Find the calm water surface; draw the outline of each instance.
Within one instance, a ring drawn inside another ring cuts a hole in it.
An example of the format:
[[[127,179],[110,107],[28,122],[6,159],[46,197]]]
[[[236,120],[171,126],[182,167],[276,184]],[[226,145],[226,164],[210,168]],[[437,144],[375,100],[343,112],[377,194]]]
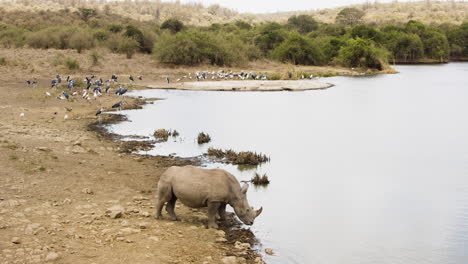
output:
[[[389,263],[420,264],[427,263],[468,264],[468,63],[452,63],[447,65],[421,66],[396,66],[400,74],[358,78],[340,77],[324,79],[337,85],[327,90],[299,92],[202,92],[151,90],[134,92],[133,95],[166,98],[140,110],[125,111],[131,121],[115,125],[111,129],[115,132],[126,135],[151,135],[156,128],[177,128],[182,137],[174,142],[158,145],[148,153],[165,155],[173,153],[181,157],[195,156],[205,152],[208,146],[263,152],[271,157],[271,162],[253,170],[240,170],[236,167],[210,163],[208,167],[221,167],[229,170],[241,180],[248,180],[255,171],[268,173],[272,184],[265,188],[249,188],[248,197],[254,207],[264,206],[264,211],[251,228],[265,248],[272,248],[279,256],[265,256],[267,263],[327,263],[362,264]],[[196,143],[196,135],[202,131],[211,134],[213,141],[200,148]]]

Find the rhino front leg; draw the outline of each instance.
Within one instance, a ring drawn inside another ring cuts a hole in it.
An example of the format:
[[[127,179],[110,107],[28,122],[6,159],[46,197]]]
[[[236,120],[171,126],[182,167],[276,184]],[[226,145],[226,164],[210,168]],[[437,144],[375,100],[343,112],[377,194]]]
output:
[[[220,220],[225,220],[226,218],[226,203],[223,203],[219,206],[218,213]]]
[[[216,216],[222,203],[220,202],[209,202],[208,205],[208,228],[212,228],[217,229],[218,227],[218,225],[216,223]]]

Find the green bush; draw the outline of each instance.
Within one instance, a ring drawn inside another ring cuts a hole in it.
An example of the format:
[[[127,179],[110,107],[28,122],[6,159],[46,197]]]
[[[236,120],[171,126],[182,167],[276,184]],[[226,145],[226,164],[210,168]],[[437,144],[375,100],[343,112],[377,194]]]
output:
[[[65,66],[66,66],[68,70],[76,70],[80,69],[80,67],[79,62],[75,59],[70,58],[66,58],[65,61]]]
[[[0,45],[6,48],[11,48],[15,47],[16,48],[24,46],[26,41],[26,35],[27,31],[16,27],[8,26],[4,25],[6,26],[0,26]]]
[[[350,67],[357,67],[372,68],[380,70],[384,69],[385,65],[387,61],[388,53],[386,50],[379,48],[375,47],[375,44],[370,40],[356,38],[356,39],[348,39],[344,46],[340,48],[338,58],[339,62],[345,66]]]
[[[169,30],[174,33],[176,33],[181,31],[184,29],[184,25],[180,20],[173,18],[171,18],[166,20],[162,23],[160,28]]]
[[[424,52],[423,44],[421,40],[418,35],[414,34],[410,34],[398,31],[391,31],[386,33],[385,47],[390,51],[394,61],[407,62],[415,61],[415,60],[423,58]]]
[[[109,31],[114,33],[118,33],[122,31],[123,30],[123,26],[119,24],[111,24],[107,26]]]
[[[258,34],[255,38],[255,45],[266,55],[272,50],[279,46],[288,36],[287,31],[282,28],[280,24],[273,22],[272,23],[268,23],[261,26]]]
[[[217,66],[238,64],[244,62],[246,58],[245,52],[245,48],[240,40],[233,35],[213,34],[208,32],[190,31],[180,32],[174,35],[168,34],[163,34],[159,39],[155,46],[154,51],[156,57],[160,62],[179,65],[195,65],[206,62]]]
[[[70,37],[69,42],[67,46],[72,49],[76,49],[78,53],[80,53],[84,50],[94,47],[94,39],[92,35],[90,33],[83,30],[82,30],[72,33],[74,34]]]
[[[301,35],[296,32],[292,32],[289,36],[285,41],[274,50],[273,49],[272,56],[273,58],[283,62],[289,62],[294,64],[311,65],[318,65],[322,64],[324,56],[319,48],[312,40]]]
[[[138,50],[139,46],[138,42],[134,39],[133,38],[123,37],[118,44],[117,48],[117,52],[126,54],[127,59],[131,59],[136,52]]]
[[[99,65],[99,60],[103,57],[95,50],[90,53],[90,58],[93,66],[95,66]]]
[[[7,61],[5,57],[0,57],[0,66],[3,66],[7,64]]]
[[[318,23],[312,16],[308,15],[300,15],[296,16],[292,16],[288,19],[287,23],[291,29],[297,30],[299,32],[305,34],[303,33],[308,33],[318,28]]]

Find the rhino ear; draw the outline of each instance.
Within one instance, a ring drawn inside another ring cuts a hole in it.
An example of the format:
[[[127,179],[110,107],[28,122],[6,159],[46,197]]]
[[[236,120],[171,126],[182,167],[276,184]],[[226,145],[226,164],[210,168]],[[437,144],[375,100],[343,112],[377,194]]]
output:
[[[246,194],[247,190],[248,190],[249,186],[248,184],[244,184],[241,188],[241,193]]]

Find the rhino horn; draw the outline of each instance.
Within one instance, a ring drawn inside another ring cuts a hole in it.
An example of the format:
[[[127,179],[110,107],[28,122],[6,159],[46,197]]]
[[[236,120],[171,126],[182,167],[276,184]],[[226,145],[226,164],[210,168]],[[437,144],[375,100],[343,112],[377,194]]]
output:
[[[256,217],[257,217],[262,213],[263,209],[263,207],[262,207],[256,211]]]

